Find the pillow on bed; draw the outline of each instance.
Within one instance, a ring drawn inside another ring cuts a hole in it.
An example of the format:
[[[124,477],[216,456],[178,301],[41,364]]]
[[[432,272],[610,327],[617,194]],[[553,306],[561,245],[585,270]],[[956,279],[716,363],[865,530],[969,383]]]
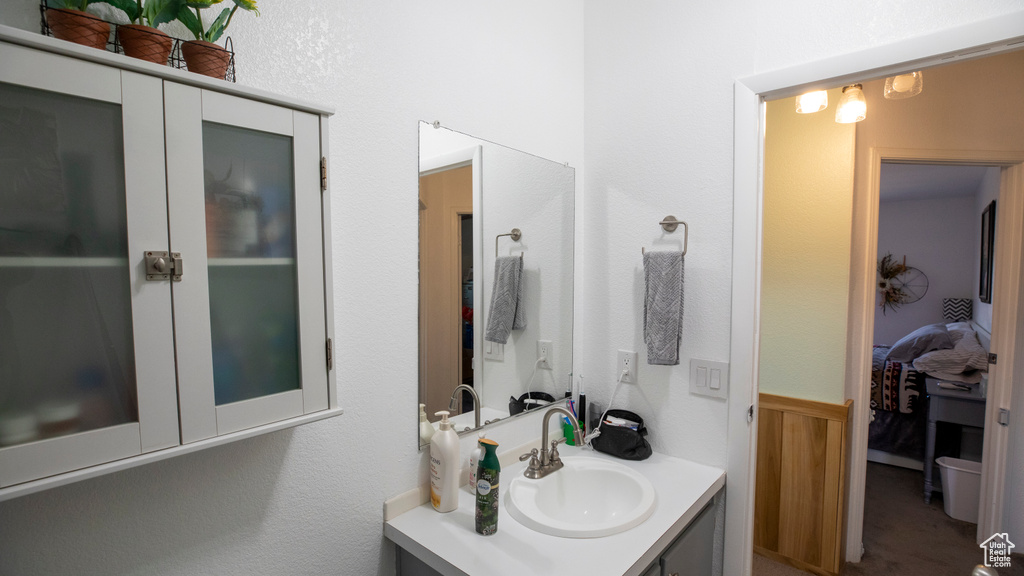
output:
[[[936,372],[945,375],[956,374],[972,370],[987,370],[988,364],[988,354],[980,343],[974,331],[965,334],[952,349],[939,350],[927,353],[914,360],[913,365],[916,370],[926,372],[934,376]]]
[[[970,323],[966,322],[947,323],[946,326],[952,342],[954,346],[961,340],[966,333],[974,333],[974,330]]]
[[[921,327],[901,339],[893,345],[885,360],[907,363],[912,361],[925,353],[937,350],[951,349],[955,346],[945,325],[940,323]]]

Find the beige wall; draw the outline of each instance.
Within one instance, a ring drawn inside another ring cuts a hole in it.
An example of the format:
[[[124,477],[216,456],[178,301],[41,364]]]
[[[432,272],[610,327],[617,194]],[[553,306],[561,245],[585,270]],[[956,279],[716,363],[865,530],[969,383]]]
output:
[[[837,403],[843,402],[843,379],[846,356],[846,326],[849,286],[855,126],[834,123],[834,112],[842,90],[829,90],[829,108],[816,114],[796,114],[793,97],[767,103],[764,190],[762,297],[759,391],[797,398]]]

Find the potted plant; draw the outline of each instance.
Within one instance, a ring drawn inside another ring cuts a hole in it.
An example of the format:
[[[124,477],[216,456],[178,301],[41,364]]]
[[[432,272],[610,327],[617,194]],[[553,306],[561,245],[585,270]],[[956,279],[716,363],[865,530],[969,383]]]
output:
[[[92,47],[105,50],[110,32],[110,25],[98,17],[85,11],[87,6],[103,0],[47,0],[46,21],[52,32],[54,37]]]
[[[146,0],[144,4],[142,0],[105,0],[110,4],[124,11],[132,24],[118,26],[116,35],[126,55],[152,62],[166,65],[173,43],[172,38],[156,27],[160,24],[175,20],[185,0]]]
[[[234,7],[224,8],[208,27],[203,24],[202,11],[224,0],[185,0],[177,15],[179,21],[195,36],[195,40],[182,43],[181,50],[188,70],[209,76],[224,79],[230,59],[230,53],[214,43],[221,37],[237,10],[241,8],[259,14],[255,0],[233,0]]]

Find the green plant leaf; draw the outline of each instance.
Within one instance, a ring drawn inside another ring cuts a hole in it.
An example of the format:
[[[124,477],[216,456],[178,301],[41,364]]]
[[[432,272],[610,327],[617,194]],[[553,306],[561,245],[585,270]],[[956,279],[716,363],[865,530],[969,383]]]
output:
[[[155,27],[160,24],[172,21],[177,17],[179,11],[183,4],[183,0],[146,0],[142,12],[143,17],[147,21],[149,26]]]
[[[219,3],[224,0],[186,0],[185,4],[189,7],[199,9],[203,9],[208,8],[215,4]]]
[[[139,4],[137,0],[102,0],[106,3],[125,12],[130,22],[136,22],[140,17]]]
[[[203,40],[203,31],[201,23],[195,13],[186,5],[181,5],[177,14],[177,18],[194,36],[196,40]]]
[[[230,8],[225,8],[210,25],[205,34],[205,39],[210,42],[216,42],[224,32],[232,9]]]
[[[233,0],[235,5],[245,10],[253,12],[259,17],[259,11],[257,5],[256,0]]]

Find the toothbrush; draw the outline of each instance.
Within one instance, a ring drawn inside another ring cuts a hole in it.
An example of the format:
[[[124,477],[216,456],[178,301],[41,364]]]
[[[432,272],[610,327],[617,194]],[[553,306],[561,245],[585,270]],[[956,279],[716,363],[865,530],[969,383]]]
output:
[[[586,420],[586,397],[582,375],[580,375],[579,411],[577,419],[579,423],[580,431],[585,435],[587,431]]]

